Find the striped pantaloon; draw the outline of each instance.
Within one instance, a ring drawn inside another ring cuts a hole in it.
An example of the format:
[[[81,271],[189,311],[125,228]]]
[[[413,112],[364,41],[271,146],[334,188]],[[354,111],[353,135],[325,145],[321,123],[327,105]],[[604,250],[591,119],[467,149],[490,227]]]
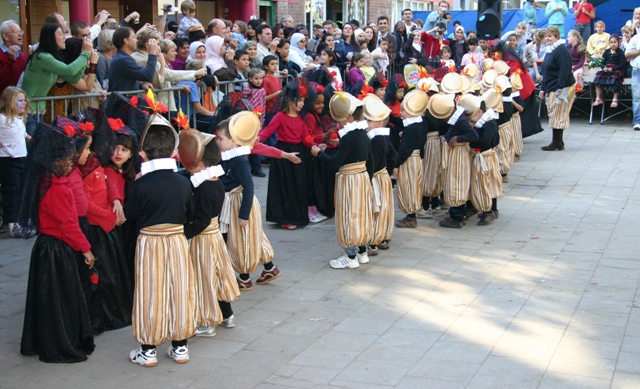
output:
[[[500,138],[500,142],[496,148],[496,152],[498,157],[500,170],[500,174],[507,174],[511,167],[515,155],[513,147],[513,134],[511,130],[511,121],[499,125],[498,129]]]
[[[398,204],[400,209],[407,214],[412,214],[418,212],[422,207],[423,188],[424,184],[422,163],[419,150],[414,150],[407,160],[399,167],[397,180],[398,186]]]
[[[423,178],[424,182],[423,189],[423,196],[430,197],[438,197],[442,191],[440,179],[440,167],[442,159],[442,147],[439,134],[438,132],[428,132],[424,150],[424,157],[422,162],[423,170]]]
[[[342,166],[336,176],[335,195],[334,199],[336,211],[335,216],[335,224],[337,239],[341,247],[346,248],[367,245],[371,240],[373,228],[372,192],[370,180],[366,170],[365,162],[358,162]]]
[[[443,172],[444,178],[444,185],[443,190],[445,203],[451,207],[457,207],[463,205],[469,200],[469,196],[471,179],[471,156],[468,142],[456,144],[454,147],[447,147],[447,151],[443,157],[443,165],[447,169]]]
[[[370,245],[378,245],[383,241],[390,240],[393,234],[394,224],[394,204],[392,184],[391,179],[385,167],[374,174],[372,181],[373,205],[373,232]]]
[[[481,212],[490,212],[492,207],[492,199],[497,198],[502,194],[502,179],[499,170],[499,164],[495,149],[490,149],[478,154],[473,155],[471,175],[471,201],[475,209]]]

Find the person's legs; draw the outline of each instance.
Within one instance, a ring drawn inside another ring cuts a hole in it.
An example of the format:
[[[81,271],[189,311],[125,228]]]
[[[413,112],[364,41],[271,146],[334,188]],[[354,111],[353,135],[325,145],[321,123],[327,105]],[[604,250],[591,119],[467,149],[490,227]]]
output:
[[[631,81],[632,89],[632,96],[633,118],[633,124],[635,130],[640,131],[640,70],[635,70],[635,68],[632,72],[632,83]]]
[[[4,222],[11,224],[15,223],[17,219],[18,208],[20,193],[21,177],[24,166],[24,158],[0,157],[0,188],[2,196],[2,205],[4,213]]]

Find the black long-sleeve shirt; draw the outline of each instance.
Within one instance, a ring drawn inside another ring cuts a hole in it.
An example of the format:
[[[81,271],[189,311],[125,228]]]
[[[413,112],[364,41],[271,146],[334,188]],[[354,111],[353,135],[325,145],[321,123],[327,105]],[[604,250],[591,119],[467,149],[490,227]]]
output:
[[[321,151],[318,155],[319,160],[338,171],[343,166],[353,163],[366,161],[366,168],[370,178],[372,178],[374,171],[374,159],[371,148],[371,142],[365,130],[352,130],[344,136],[340,138],[340,145],[337,152],[334,156],[330,156]]]
[[[572,60],[570,52],[565,45],[560,45],[551,52],[545,55],[542,74],[543,76],[542,90],[546,93],[554,92],[558,90],[575,84],[575,79],[571,70],[572,68]]]
[[[371,148],[373,156],[374,163],[374,167],[373,171],[376,172],[382,169],[384,169],[392,163],[394,167],[397,160],[397,153],[395,149],[391,144],[388,136],[377,135],[371,139]]]
[[[243,220],[248,220],[251,210],[254,194],[254,185],[251,173],[251,168],[248,160],[246,156],[237,156],[226,161],[222,161],[221,165],[225,172],[225,174],[220,177],[224,186],[225,192],[229,192],[239,186],[243,186],[243,197],[239,212],[239,218]]]
[[[186,224],[193,216],[194,207],[190,181],[184,177],[170,170],[157,170],[144,175],[133,183],[128,192],[124,206],[124,212],[127,220],[133,222],[137,231],[143,228],[159,224]]]
[[[624,51],[619,48],[612,54],[610,49],[606,50],[603,55],[604,64],[602,68],[609,67],[608,65],[614,65],[612,70],[624,70],[626,64],[626,60]]]
[[[225,190],[222,181],[219,179],[215,181],[206,181],[201,184],[197,188],[193,188],[194,208],[194,214],[189,223],[185,225],[184,232],[187,239],[190,239],[205,230],[210,224],[212,219],[220,215],[225,196]]]
[[[415,58],[417,61],[417,65],[422,66],[427,66],[429,59],[421,43],[421,49],[417,50],[413,45],[413,39],[407,41],[404,50],[405,55],[404,60],[404,65],[408,65],[411,58]]]
[[[480,128],[474,127],[479,137],[478,139],[469,143],[470,148],[475,149],[480,149],[481,151],[485,151],[497,146],[500,142],[500,138],[498,130],[498,124],[496,120],[489,120],[484,123]]]
[[[426,140],[427,132],[427,125],[424,121],[419,123],[413,123],[405,127],[403,131],[398,150],[398,157],[396,163],[396,167],[399,167],[410,157],[414,150],[420,150],[422,155]]]
[[[474,141],[478,139],[478,134],[474,128],[470,125],[468,118],[465,113],[462,113],[458,119],[455,124],[450,126],[447,132],[444,136],[448,143],[453,137],[457,137],[457,142],[460,143],[466,142],[470,142]]]
[[[423,117],[423,121],[427,123],[427,128],[428,132],[433,132],[438,131],[440,136],[444,136],[449,129],[449,125],[446,120],[439,119],[435,118],[427,109]]]
[[[503,102],[503,112],[499,114],[499,119],[497,119],[498,125],[498,126],[508,122],[510,121],[512,116],[515,112],[516,110],[512,103],[510,102]]]
[[[128,91],[140,89],[139,81],[152,82],[155,77],[157,57],[153,54],[149,54],[146,67],[142,67],[129,55],[122,50],[118,50],[109,64],[109,71],[108,75],[109,83],[109,91]]]

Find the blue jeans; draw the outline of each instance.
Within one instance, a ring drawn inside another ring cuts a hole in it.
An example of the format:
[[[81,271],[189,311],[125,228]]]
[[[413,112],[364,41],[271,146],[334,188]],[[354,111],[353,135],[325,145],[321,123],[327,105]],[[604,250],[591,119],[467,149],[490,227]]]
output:
[[[28,115],[27,113],[27,120],[25,124],[25,127],[27,132],[31,137],[34,134],[38,123],[42,121],[44,119],[42,114],[29,113]]]
[[[586,23],[576,23],[575,28],[575,30],[579,32],[583,39],[585,46],[588,41],[591,34],[591,28],[590,24]]]
[[[633,117],[633,125],[640,125],[640,70],[634,69],[632,72],[632,95]]]

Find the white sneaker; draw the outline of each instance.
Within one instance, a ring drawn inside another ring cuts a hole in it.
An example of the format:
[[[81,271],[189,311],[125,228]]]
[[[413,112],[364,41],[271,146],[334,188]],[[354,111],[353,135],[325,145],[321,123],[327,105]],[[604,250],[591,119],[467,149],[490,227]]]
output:
[[[327,216],[324,215],[320,213],[318,213],[313,216],[313,222],[316,223],[323,221],[327,219]]]
[[[189,357],[188,346],[184,346],[174,347],[170,346],[167,351],[168,356],[173,359],[176,363],[181,364],[189,362]]]
[[[634,125],[633,129],[636,131],[640,131],[640,124],[635,124],[637,125]]]
[[[156,350],[155,348],[143,351],[141,345],[139,348],[130,352],[130,361],[133,363],[139,364],[145,367],[153,367],[157,365],[158,361],[156,355]]]
[[[347,268],[354,269],[360,267],[359,262],[356,258],[352,259],[350,259],[346,254],[336,259],[329,262],[330,266],[335,269],[342,269]]]
[[[212,337],[216,335],[216,332],[215,327],[209,327],[197,326],[195,336],[206,337]]]
[[[367,252],[366,252],[362,254],[358,253],[356,255],[356,259],[358,260],[359,264],[365,264],[369,263],[369,257]]]
[[[440,217],[446,214],[447,214],[447,212],[443,210],[439,207],[435,209],[433,209],[433,217]]]
[[[433,211],[431,208],[427,210],[422,209],[416,213],[416,217],[422,219],[429,219],[433,218]]]
[[[232,315],[228,318],[223,320],[221,324],[223,326],[227,328],[233,328],[237,325],[235,323],[235,319],[234,315]]]

